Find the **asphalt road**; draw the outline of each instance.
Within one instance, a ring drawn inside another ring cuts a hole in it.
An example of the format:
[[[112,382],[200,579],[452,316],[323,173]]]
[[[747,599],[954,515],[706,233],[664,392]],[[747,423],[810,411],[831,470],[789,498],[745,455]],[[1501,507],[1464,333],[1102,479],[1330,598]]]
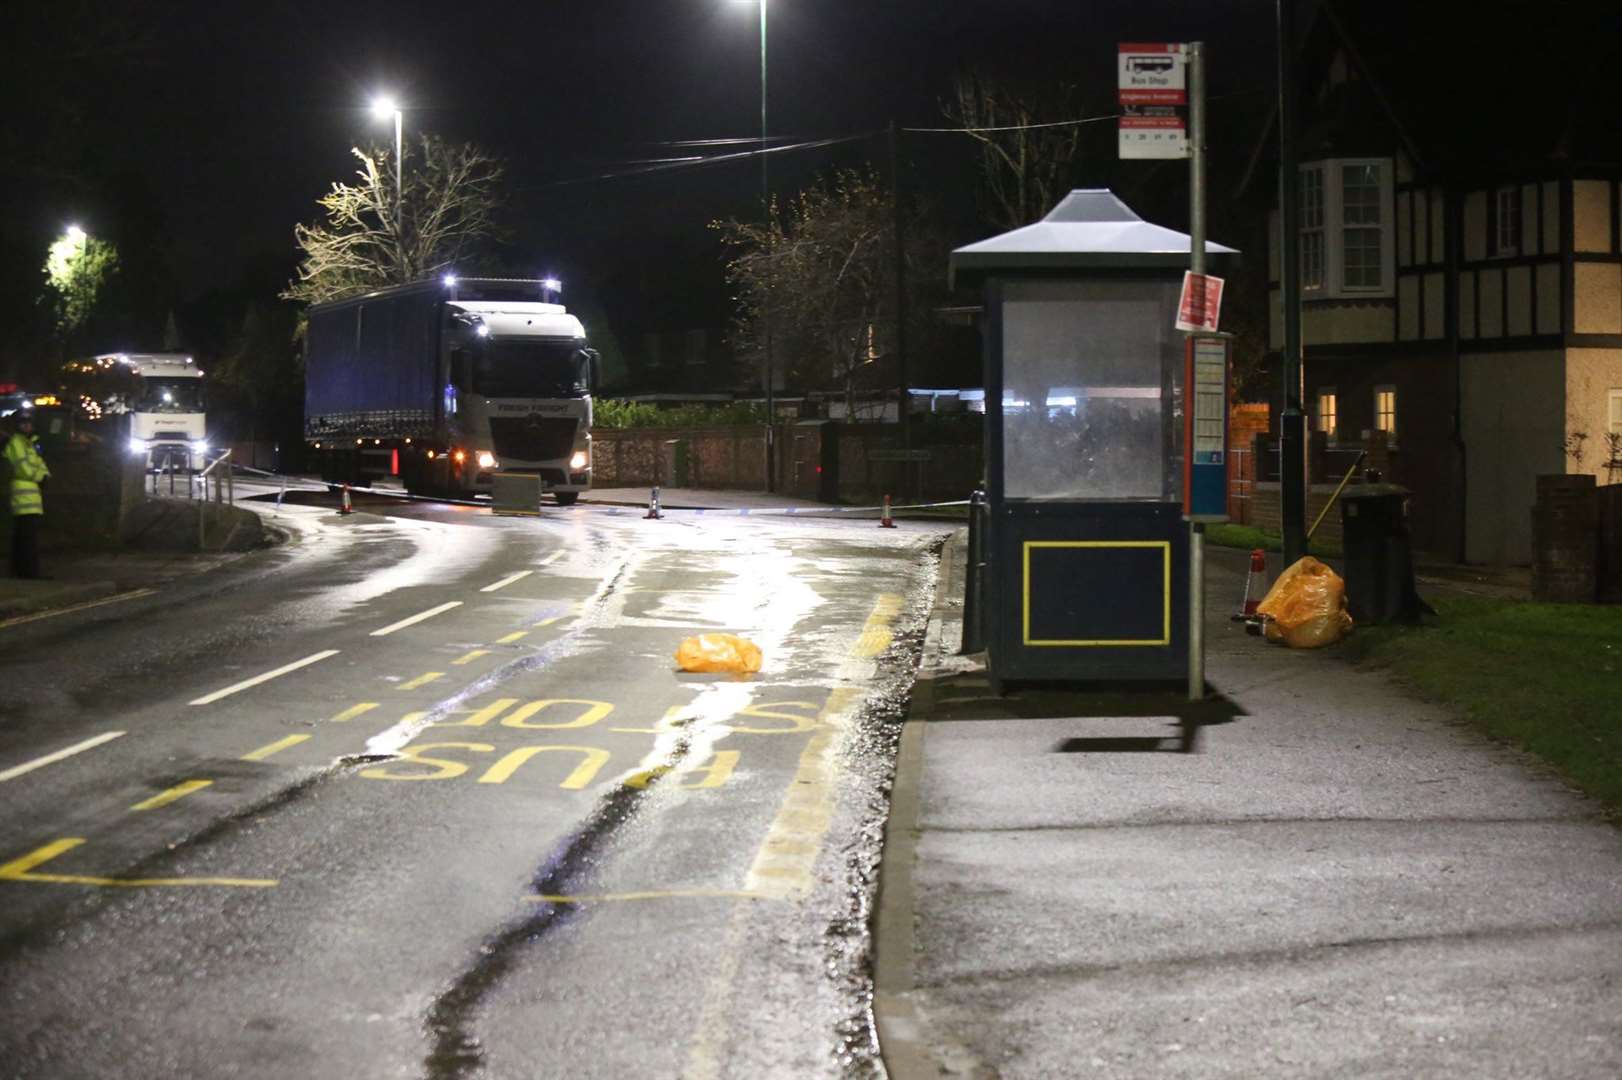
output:
[[[934,579],[940,528],[765,518],[642,519],[581,506],[516,520],[473,509],[374,502],[345,518],[318,504],[281,510],[292,541],[142,597],[0,630],[0,1072],[17,1077],[366,1077],[849,1076],[875,1072],[865,923],[895,741]],[[761,645],[766,668],[754,677],[680,674],[671,655],[685,635],[735,630]]]

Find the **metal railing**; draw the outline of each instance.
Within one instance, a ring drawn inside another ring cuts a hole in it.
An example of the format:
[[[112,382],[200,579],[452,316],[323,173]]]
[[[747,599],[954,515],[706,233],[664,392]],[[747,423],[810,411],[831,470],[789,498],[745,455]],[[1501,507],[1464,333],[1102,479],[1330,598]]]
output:
[[[188,493],[201,499],[198,509],[198,533],[199,551],[205,550],[206,524],[209,513],[209,480],[213,480],[213,503],[217,506],[234,503],[234,469],[230,462],[231,449],[226,449],[223,453],[199,473],[192,477],[193,483]],[[213,512],[217,522],[223,515],[223,511],[217,509]]]

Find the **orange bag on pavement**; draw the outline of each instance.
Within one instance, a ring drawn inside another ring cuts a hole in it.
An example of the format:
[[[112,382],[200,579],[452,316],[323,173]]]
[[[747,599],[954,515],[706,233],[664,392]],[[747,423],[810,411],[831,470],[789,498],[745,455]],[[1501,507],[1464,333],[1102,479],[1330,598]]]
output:
[[[1352,628],[1352,620],[1346,609],[1344,580],[1329,567],[1307,555],[1283,572],[1258,606],[1257,613],[1262,616],[1267,639],[1294,648],[1316,648],[1337,642]]]
[[[762,655],[760,649],[750,641],[729,633],[706,633],[683,640],[674,657],[682,670],[692,672],[755,673],[761,669]]]

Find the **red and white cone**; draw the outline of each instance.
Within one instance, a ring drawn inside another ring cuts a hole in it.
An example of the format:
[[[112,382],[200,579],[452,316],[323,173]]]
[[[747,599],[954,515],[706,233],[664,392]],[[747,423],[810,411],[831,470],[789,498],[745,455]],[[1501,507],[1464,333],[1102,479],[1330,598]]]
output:
[[[1240,611],[1233,616],[1237,620],[1248,620],[1257,618],[1257,608],[1267,589],[1265,552],[1261,549],[1253,549],[1251,553],[1249,571],[1246,578],[1245,591]]]
[[[662,515],[660,505],[659,486],[654,486],[651,490],[647,513],[645,515],[645,519],[662,519]]]
[[[883,503],[882,514],[879,527],[884,528],[894,528],[896,527],[892,519],[891,502],[891,496],[887,494],[883,497]]]
[[[353,513],[350,490],[350,485],[344,484],[341,490],[341,504],[338,513],[341,515],[348,515]]]

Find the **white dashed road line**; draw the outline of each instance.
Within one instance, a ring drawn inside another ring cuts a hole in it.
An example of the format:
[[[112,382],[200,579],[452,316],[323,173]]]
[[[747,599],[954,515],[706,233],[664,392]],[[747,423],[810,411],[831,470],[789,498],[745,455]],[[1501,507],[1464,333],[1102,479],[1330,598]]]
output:
[[[206,705],[223,698],[318,662],[337,654],[339,650],[329,649],[311,655],[278,668],[242,681],[194,700],[188,704],[195,706]]]

